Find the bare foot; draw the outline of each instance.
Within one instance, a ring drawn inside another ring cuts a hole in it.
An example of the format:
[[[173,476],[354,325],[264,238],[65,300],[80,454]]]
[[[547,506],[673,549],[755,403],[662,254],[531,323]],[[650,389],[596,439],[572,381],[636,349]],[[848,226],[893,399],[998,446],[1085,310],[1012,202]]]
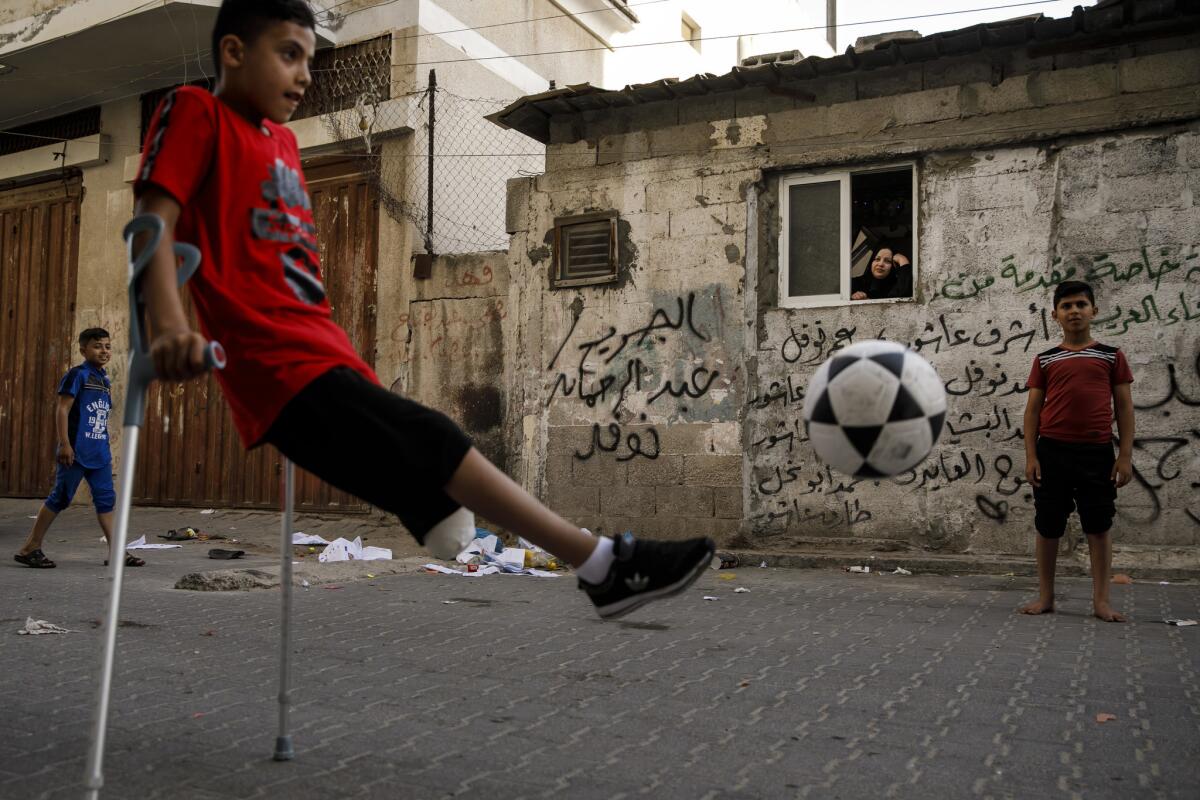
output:
[[[1047,613],[1054,613],[1053,600],[1047,601],[1039,599],[1023,606],[1018,609],[1018,613],[1030,615],[1037,615]]]
[[[1094,603],[1094,616],[1106,622],[1126,622],[1127,618],[1123,615],[1115,610],[1107,603]]]

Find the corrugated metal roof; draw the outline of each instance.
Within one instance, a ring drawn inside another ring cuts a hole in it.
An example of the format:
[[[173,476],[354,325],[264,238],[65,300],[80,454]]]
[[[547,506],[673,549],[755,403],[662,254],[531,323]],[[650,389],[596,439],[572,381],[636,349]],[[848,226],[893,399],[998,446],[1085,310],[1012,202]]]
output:
[[[794,63],[771,63],[750,67],[735,67],[725,75],[703,74],[684,79],[668,78],[609,91],[584,82],[523,97],[487,118],[546,144],[550,138],[550,120],[552,116],[662,102],[758,87],[782,87],[800,89],[789,84],[857,72],[963,56],[1000,48],[1028,47],[1031,55],[1048,54],[1050,50],[1077,44],[1080,48],[1110,47],[1169,21],[1172,36],[1200,27],[1200,0],[1105,0],[1089,8],[1076,7],[1070,17],[1050,18],[1038,15],[982,24],[912,40],[892,41],[861,53],[849,48],[845,53],[827,58],[813,56]]]

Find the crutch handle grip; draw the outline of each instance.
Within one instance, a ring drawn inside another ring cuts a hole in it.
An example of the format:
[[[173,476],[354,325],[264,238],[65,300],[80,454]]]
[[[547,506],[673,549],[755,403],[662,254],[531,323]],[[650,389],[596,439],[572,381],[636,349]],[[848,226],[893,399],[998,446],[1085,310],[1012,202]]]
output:
[[[146,330],[144,294],[141,285],[141,280],[161,241],[165,230],[165,221],[156,214],[141,214],[134,217],[123,229],[129,263],[130,342],[129,381],[124,419],[124,425],[140,426],[144,423],[146,391],[156,377],[149,351],[150,344]],[[181,287],[196,273],[201,261],[201,252],[191,244],[176,242],[172,248],[180,263],[176,271],[177,286]],[[226,351],[219,342],[211,341],[206,344],[204,356],[206,366],[210,369],[223,369],[227,363]],[[140,234],[147,234],[148,238],[135,255],[134,239]]]

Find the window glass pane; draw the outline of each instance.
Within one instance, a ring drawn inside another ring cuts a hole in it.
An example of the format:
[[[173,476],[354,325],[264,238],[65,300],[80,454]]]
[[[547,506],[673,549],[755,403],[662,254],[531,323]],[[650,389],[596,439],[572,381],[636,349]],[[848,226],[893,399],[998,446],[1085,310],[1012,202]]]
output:
[[[841,292],[840,189],[840,182],[835,181],[790,185],[788,203],[788,262],[787,296],[835,295]]]

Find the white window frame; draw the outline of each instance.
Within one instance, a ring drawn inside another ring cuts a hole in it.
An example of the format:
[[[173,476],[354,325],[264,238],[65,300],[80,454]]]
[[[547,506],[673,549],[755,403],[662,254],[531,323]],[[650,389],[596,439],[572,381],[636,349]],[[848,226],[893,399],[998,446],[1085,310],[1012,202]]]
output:
[[[779,213],[778,286],[778,306],[782,308],[813,308],[850,305],[890,304],[915,301],[918,273],[919,234],[918,229],[918,168],[915,161],[903,161],[865,168],[816,172],[808,171],[780,176],[778,180]],[[851,202],[851,176],[879,172],[899,171],[905,168],[912,170],[912,252],[910,256],[913,278],[913,295],[909,297],[860,300],[850,300]],[[813,295],[792,297],[788,295],[788,259],[789,247],[790,187],[805,184],[835,182],[839,182],[840,290],[838,294]]]

